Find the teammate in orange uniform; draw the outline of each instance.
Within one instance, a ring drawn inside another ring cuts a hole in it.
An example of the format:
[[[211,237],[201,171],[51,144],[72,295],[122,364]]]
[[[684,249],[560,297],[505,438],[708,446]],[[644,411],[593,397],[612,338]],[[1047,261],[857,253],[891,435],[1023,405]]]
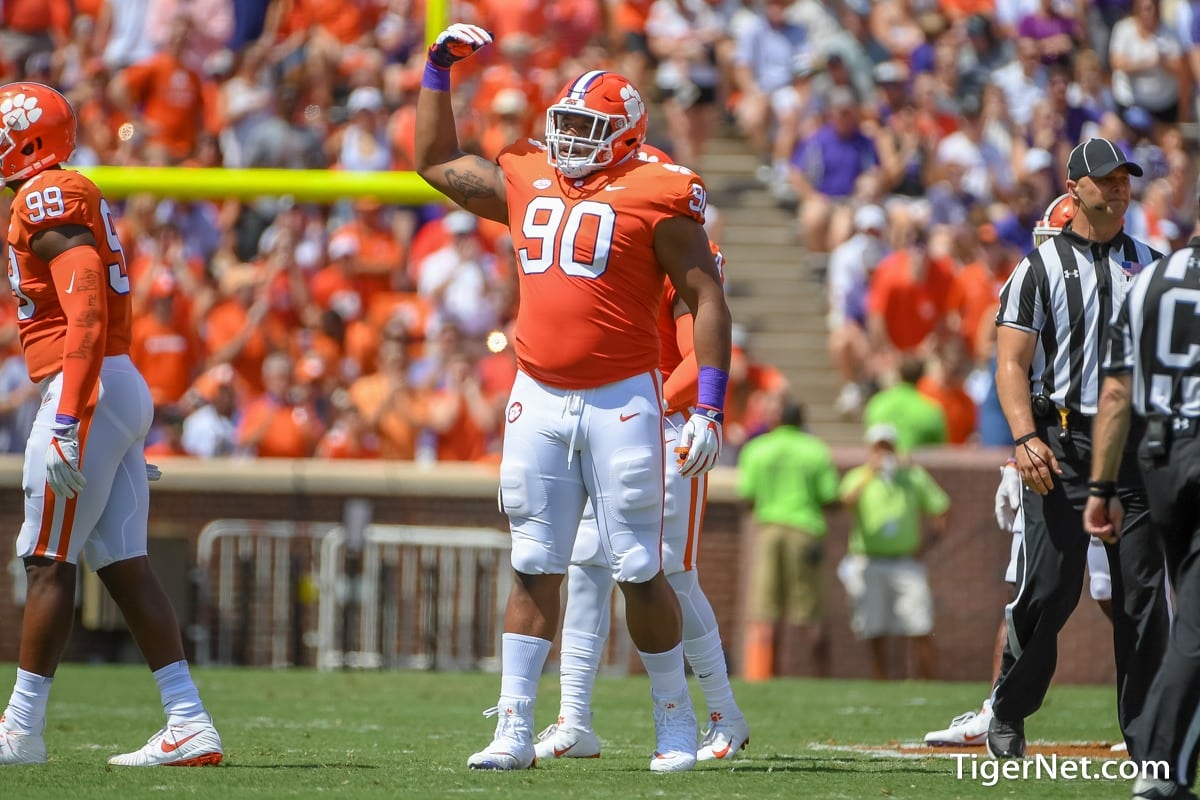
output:
[[[687,480],[680,475],[672,458],[667,459],[664,477],[663,570],[681,605],[684,654],[701,686],[707,702],[709,723],[696,757],[699,761],[734,758],[749,740],[749,727],[733,696],[716,616],[699,583],[696,567],[707,488],[707,474]],[[615,577],[600,545],[596,520],[589,503],[577,536],[568,573],[568,588],[560,654],[561,697],[558,721],[543,731],[535,748],[537,758],[599,758],[601,746],[592,726],[591,695],[602,652],[610,627],[610,601]],[[662,345],[659,368],[664,378],[665,415],[663,430],[666,453],[672,454],[679,432],[697,398],[697,367],[694,354],[691,313],[667,279],[659,309],[657,322]],[[670,163],[665,154],[645,144],[638,153],[641,159]],[[709,243],[719,270],[724,273],[724,258],[715,242]]]
[[[25,520],[17,539],[17,553],[24,561],[28,583],[15,689],[0,723],[0,765],[46,762],[43,732],[50,685],[73,625],[77,559],[83,554],[119,606],[160,687],[167,723],[142,749],[109,758],[109,764],[127,766],[216,764],[222,759],[221,743],[190,676],[176,616],[146,557],[149,478],[142,447],[154,412],[148,387],[129,359],[131,306],[125,260],[108,204],[88,178],[59,166],[75,148],[76,116],[60,93],[39,83],[15,83],[0,87],[0,177],[15,191],[8,234],[10,284],[18,305],[19,333],[30,378],[39,384],[43,401],[26,449],[24,470]]]
[[[696,761],[696,721],[685,682],[679,604],[662,570],[663,469],[662,398],[656,318],[665,274],[694,315],[699,402],[680,432],[679,446],[689,449],[678,470],[689,479],[715,466],[720,449],[723,399],[729,361],[731,321],[719,275],[702,224],[707,199],[703,182],[688,170],[636,158],[646,132],[646,107],[635,87],[619,75],[595,70],[570,81],[546,113],[546,143],[520,142],[504,150],[496,163],[460,151],[449,92],[449,67],[491,41],[487,31],[457,23],[439,35],[430,51],[417,108],[416,165],[423,178],[470,212],[508,224],[518,258],[520,302],[514,335],[518,370],[507,411],[500,481],[502,507],[509,516],[515,579],[506,614],[498,720],[493,742],[467,760],[472,769],[523,769],[535,763],[532,725],[537,683],[559,619],[559,591],[586,502],[592,500],[599,523],[601,549],[624,594],[629,630],[651,680],[657,743],[649,768],[657,772],[689,770]]]

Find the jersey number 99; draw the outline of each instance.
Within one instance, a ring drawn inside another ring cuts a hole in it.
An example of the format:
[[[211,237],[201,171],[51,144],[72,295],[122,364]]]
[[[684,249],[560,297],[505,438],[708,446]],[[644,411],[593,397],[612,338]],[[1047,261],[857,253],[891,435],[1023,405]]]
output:
[[[116,231],[112,213],[106,199],[100,198],[99,207],[104,227],[107,247],[116,260],[106,265],[109,287],[119,295],[129,294],[130,284],[124,253]],[[25,197],[30,221],[35,223],[61,216],[66,212],[61,190],[57,187],[51,186],[41,190],[28,192]],[[14,249],[10,246],[8,250],[8,277],[11,289],[18,302],[17,316],[19,321],[29,320],[34,316],[36,309],[35,303],[22,288],[21,266]]]

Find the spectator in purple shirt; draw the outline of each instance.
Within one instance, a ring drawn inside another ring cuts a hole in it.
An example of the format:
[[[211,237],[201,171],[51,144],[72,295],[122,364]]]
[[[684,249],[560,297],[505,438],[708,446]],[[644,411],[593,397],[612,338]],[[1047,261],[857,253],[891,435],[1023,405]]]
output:
[[[800,221],[806,247],[812,252],[826,252],[848,238],[852,228],[853,212],[852,200],[863,178],[877,171],[879,161],[874,142],[861,129],[860,110],[853,93],[845,87],[837,87],[830,92],[827,104],[829,121],[798,145],[791,159],[790,178],[801,204]]]
[[[1076,49],[1082,45],[1082,33],[1075,16],[1074,0],[1042,0],[1037,11],[1024,17],[1019,22],[1017,32],[1019,37],[1029,37],[1037,42],[1039,55],[1043,63],[1048,65],[1067,57]]]

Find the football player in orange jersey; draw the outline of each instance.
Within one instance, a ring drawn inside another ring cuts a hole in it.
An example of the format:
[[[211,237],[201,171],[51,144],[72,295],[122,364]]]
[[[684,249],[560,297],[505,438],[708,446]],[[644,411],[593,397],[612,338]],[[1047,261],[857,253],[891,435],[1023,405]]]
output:
[[[81,553],[95,570],[121,610],[160,687],[167,723],[142,749],[109,758],[109,764],[131,766],[216,764],[222,759],[221,743],[188,672],[178,621],[147,559],[148,469],[142,447],[154,413],[148,387],[129,358],[131,327],[130,284],[111,212],[99,189],[81,174],[60,168],[75,148],[76,118],[68,102],[54,89],[34,82],[0,86],[0,177],[14,192],[8,236],[8,276],[18,307],[19,336],[30,378],[39,385],[43,401],[26,448],[24,471],[25,520],[17,539],[17,553],[24,561],[28,585],[22,628],[16,685],[0,723],[0,765],[46,762],[43,732],[50,685],[70,634],[75,609],[76,565]]]
[[[440,34],[431,48],[417,107],[415,167],[428,182],[468,211],[508,225],[517,255],[520,304],[514,334],[518,371],[508,405],[500,478],[501,503],[510,520],[515,578],[505,618],[499,715],[493,742],[467,760],[472,769],[524,769],[534,764],[533,709],[537,683],[559,619],[559,591],[586,502],[594,504],[602,550],[625,596],[629,631],[650,677],[657,745],[649,767],[656,772],[689,770],[696,761],[696,721],[685,682],[679,604],[662,570],[663,476],[662,394],[656,317],[666,275],[694,317],[695,354],[699,365],[697,407],[680,432],[679,446],[687,451],[678,470],[689,479],[713,467],[720,453],[722,414],[730,353],[730,317],[720,278],[702,225],[707,196],[702,181],[688,170],[636,158],[646,132],[646,107],[635,87],[619,75],[595,70],[570,81],[546,112],[546,144],[524,141],[504,149],[495,163],[460,151],[449,91],[449,67],[491,41],[489,33],[475,26],[456,24]]]
[[[749,740],[749,727],[733,696],[716,616],[700,585],[696,568],[707,490],[707,474],[688,479],[681,476],[673,459],[667,458],[664,475],[663,570],[681,605],[684,654],[706,697],[709,722],[697,754],[697,761],[733,759]],[[596,518],[589,503],[576,539],[568,573],[568,589],[560,652],[561,699],[558,720],[541,733],[534,749],[538,758],[599,758],[601,746],[592,726],[591,696],[604,645],[610,630],[610,606],[614,577],[601,547]],[[689,410],[697,402],[697,366],[694,353],[691,314],[667,279],[657,319],[662,346],[660,360],[666,410],[663,429],[666,452],[671,455]],[[645,160],[671,163],[667,155],[651,145],[642,145],[637,156]],[[709,243],[722,278],[725,259],[715,242]]]

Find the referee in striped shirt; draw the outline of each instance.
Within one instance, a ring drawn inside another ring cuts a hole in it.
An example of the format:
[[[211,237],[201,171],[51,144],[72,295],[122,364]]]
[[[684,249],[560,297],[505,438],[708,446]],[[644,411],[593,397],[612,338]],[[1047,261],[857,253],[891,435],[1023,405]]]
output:
[[[1130,176],[1141,176],[1143,170],[1110,141],[1092,138],[1072,150],[1068,161],[1066,189],[1076,202],[1076,215],[1060,232],[1023,258],[1002,290],[997,318],[997,392],[1014,440],[1016,464],[1024,483],[1022,499],[1026,527],[1018,565],[1016,598],[1005,608],[1008,637],[993,695],[993,717],[987,737],[988,751],[1000,758],[1022,758],[1025,751],[1025,719],[1039,709],[1056,668],[1058,635],[1080,598],[1089,539],[1082,522],[1091,460],[1091,424],[1098,407],[1100,349],[1113,310],[1120,305],[1133,274],[1161,255],[1125,234],[1122,228],[1131,193]],[[1132,758],[1142,757],[1142,744],[1131,732],[1165,648],[1167,629],[1162,549],[1149,527],[1146,496],[1134,454],[1130,450],[1121,461],[1119,494],[1127,512],[1122,541],[1106,545],[1113,585],[1113,631],[1117,678],[1119,720]]]
[[[1118,497],[1118,475],[1130,428],[1130,405],[1147,428],[1137,452],[1146,483],[1152,524],[1163,545],[1170,579],[1176,590],[1177,618],[1164,661],[1150,688],[1143,713],[1136,723],[1137,738],[1146,744],[1141,759],[1168,762],[1172,774],[1153,781],[1142,775],[1134,785],[1134,798],[1196,797],[1180,787],[1194,786],[1200,722],[1200,550],[1200,328],[1200,237],[1193,238],[1184,248],[1150,266],[1135,279],[1108,333],[1104,364],[1105,376],[1095,426],[1090,492],[1084,514],[1085,527],[1091,534],[1110,540],[1118,537],[1126,511]]]

